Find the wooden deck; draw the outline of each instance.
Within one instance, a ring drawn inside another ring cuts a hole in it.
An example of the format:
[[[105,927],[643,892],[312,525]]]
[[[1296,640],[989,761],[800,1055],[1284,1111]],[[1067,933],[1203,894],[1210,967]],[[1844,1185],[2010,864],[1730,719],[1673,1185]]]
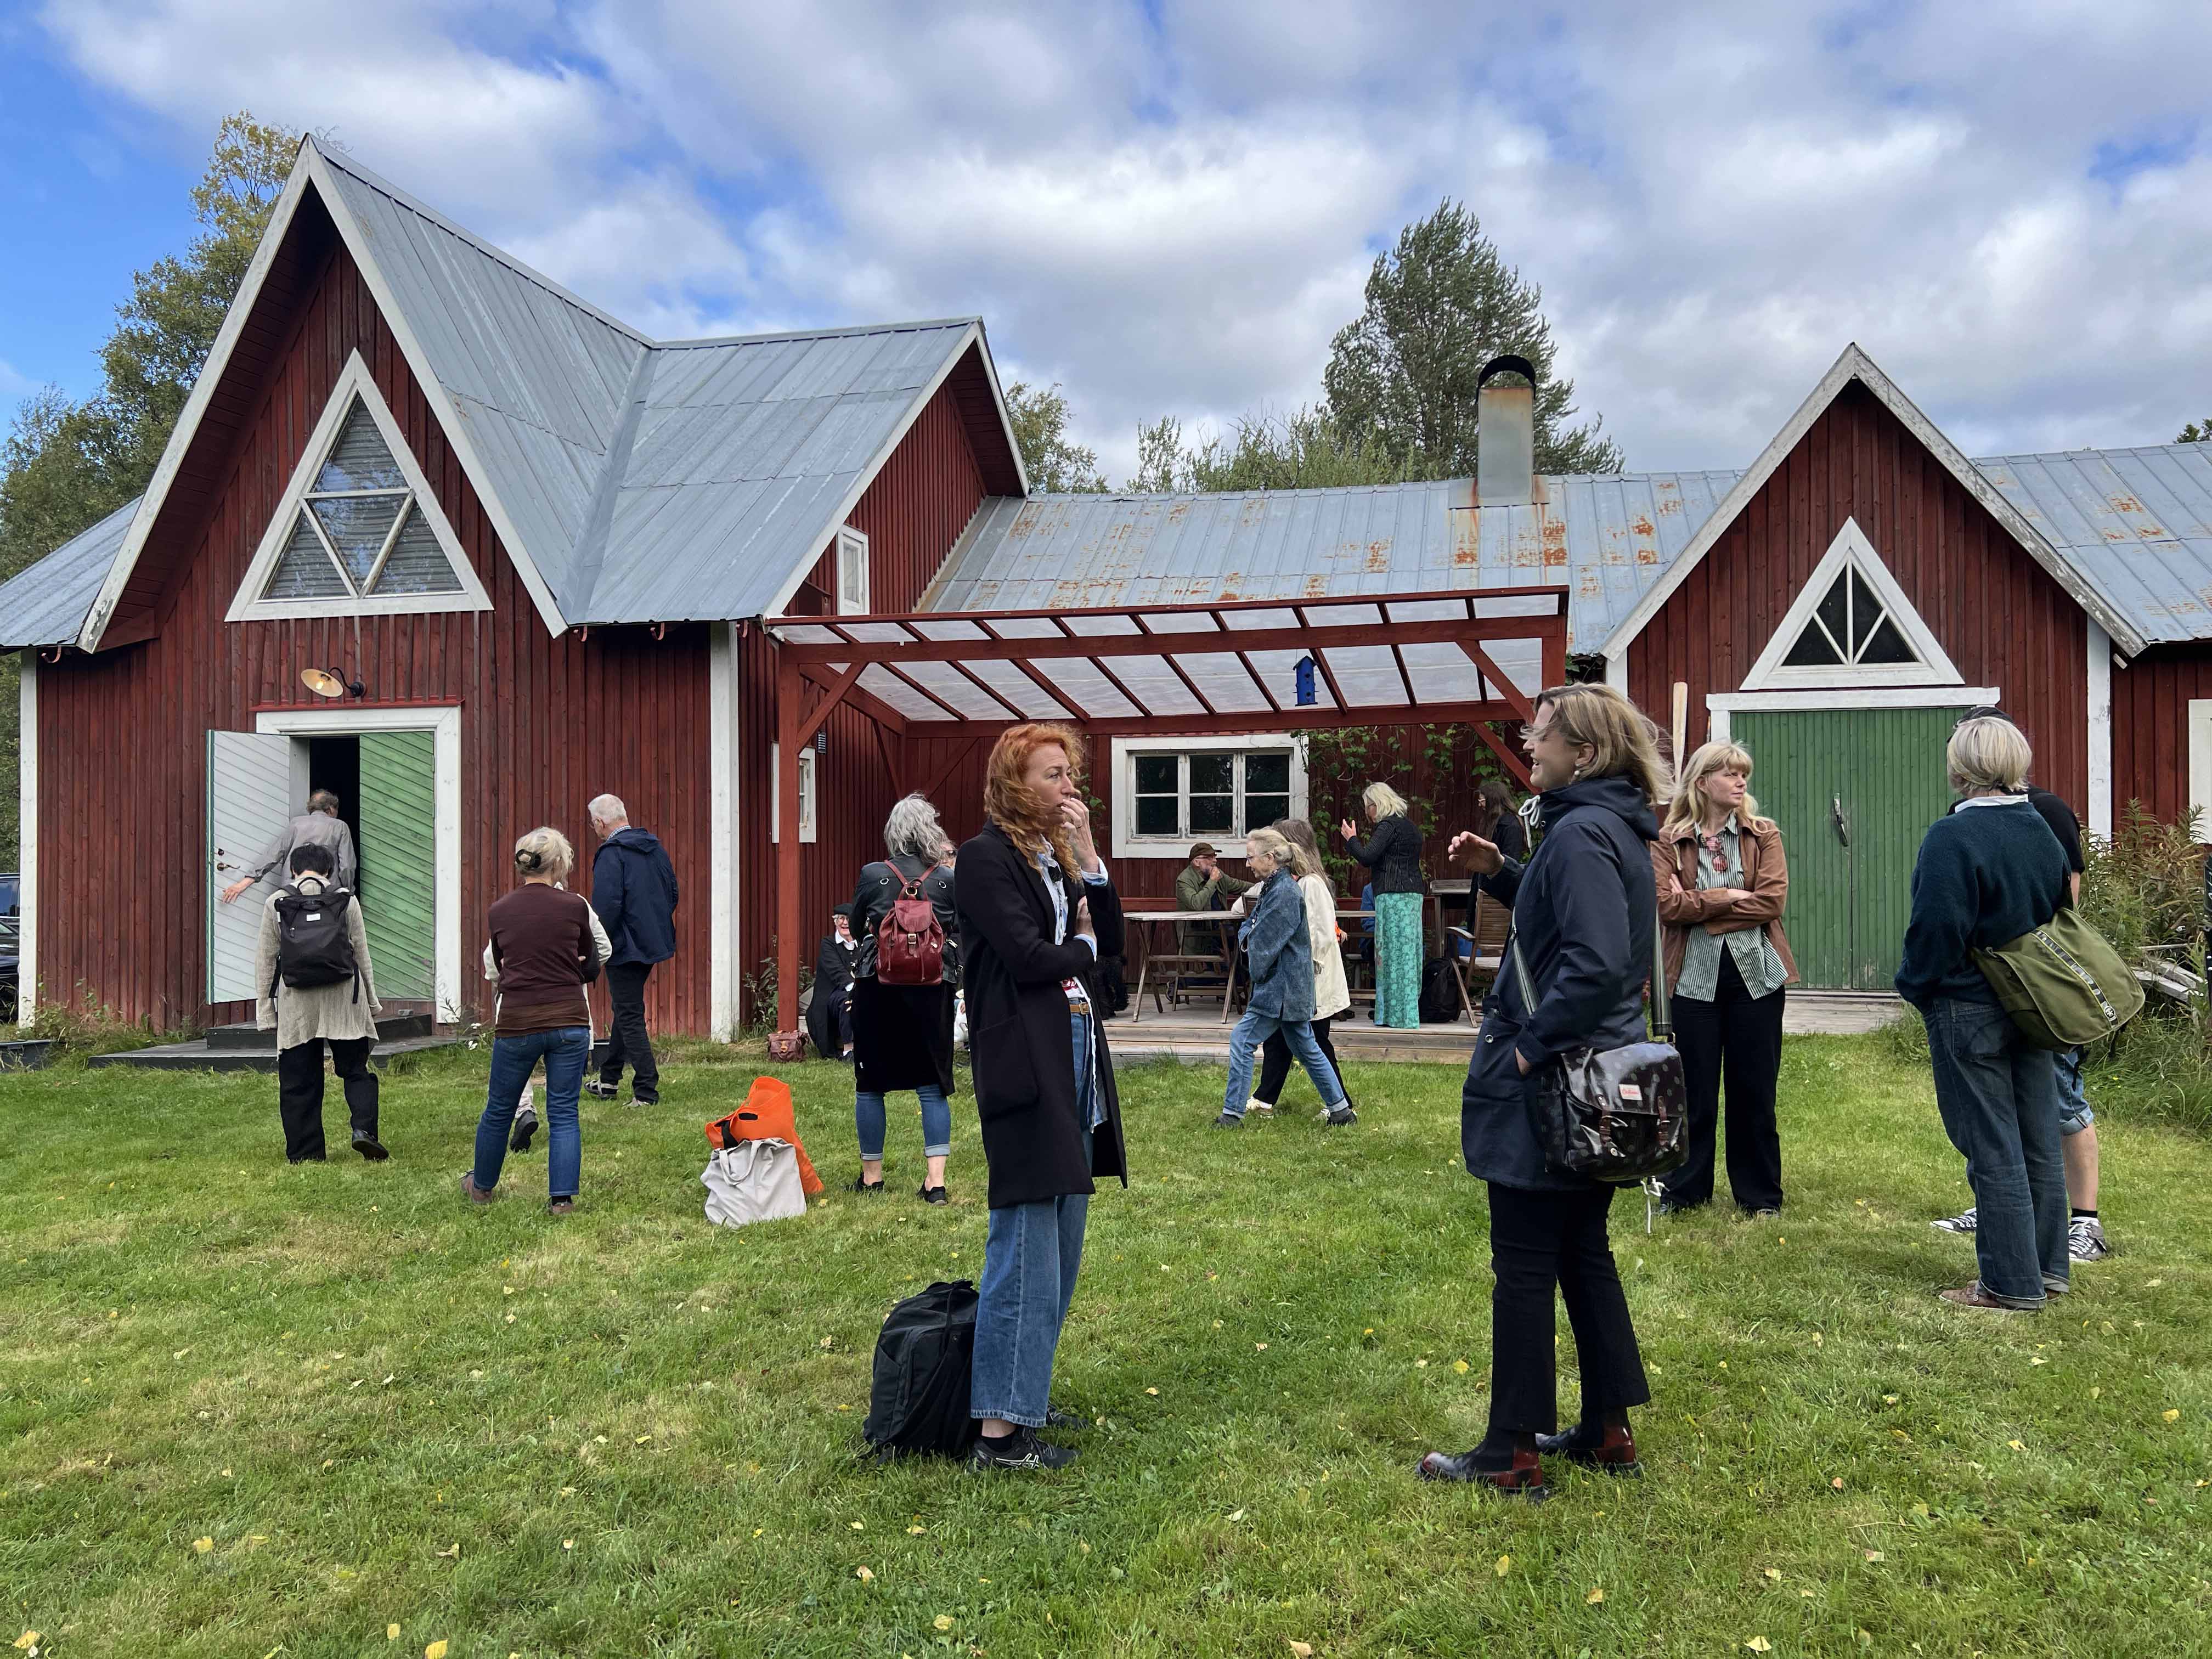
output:
[[[1108,1040],[1117,1061],[1170,1055],[1194,1063],[1226,1062],[1230,1027],[1221,1022],[1218,1005],[1187,1005],[1164,1014],[1148,1008],[1141,1021],[1132,1022],[1126,1015],[1108,1023]],[[1407,1030],[1382,1029],[1358,1011],[1331,1026],[1332,1042],[1344,1058],[1365,1061],[1417,1061],[1463,1065],[1471,1049],[1475,1030],[1464,1021]],[[1895,997],[1872,994],[1792,991],[1785,1006],[1786,1035],[1836,1035],[1872,1031],[1896,1016],[1903,1006]]]

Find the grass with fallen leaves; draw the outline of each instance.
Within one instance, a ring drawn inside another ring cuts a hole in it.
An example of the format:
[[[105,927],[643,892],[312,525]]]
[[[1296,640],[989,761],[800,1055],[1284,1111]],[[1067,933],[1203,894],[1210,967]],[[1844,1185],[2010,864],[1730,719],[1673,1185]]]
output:
[[[511,1163],[498,1205],[471,1210],[454,1191],[481,1100],[484,1054],[453,1052],[386,1082],[387,1164],[283,1165],[270,1081],[72,1069],[0,1078],[0,1586],[28,1654],[316,1655],[1104,1654],[2176,1654],[2212,1650],[2212,1315],[2205,1297],[2212,1146],[2102,1100],[2107,1225],[2124,1255],[2077,1272],[2075,1294],[2034,1319],[1950,1310],[1932,1292],[1972,1276],[1971,1247],[1925,1225],[1968,1200],[1922,1073],[1880,1038],[1790,1041],[1782,1090],[1790,1206],[1778,1224],[1717,1212],[1664,1219],[1648,1240],[1633,1194],[1615,1208],[1618,1253],[1658,1397],[1637,1424],[1650,1478],[1635,1484],[1565,1474],[1540,1508],[1415,1481],[1416,1457],[1480,1437],[1489,1346],[1485,1200],[1456,1163],[1458,1076],[1448,1067],[1352,1066],[1361,1124],[1326,1132],[1300,1079],[1279,1121],[1213,1133],[1221,1069],[1149,1066],[1123,1073],[1135,1188],[1101,1193],[1058,1390],[1096,1420],[1062,1476],[980,1478],[939,1462],[876,1468],[855,1459],[876,1327],[890,1300],[979,1267],[986,1216],[970,1104],[959,1103],[949,1209],[919,1204],[919,1124],[897,1118],[888,1196],[854,1196],[848,1075],[819,1062],[790,1073],[811,1153],[833,1189],[804,1219],[727,1233],[703,1224],[700,1125],[738,1098],[751,1068],[690,1059],[667,1070],[658,1109],[586,1102],[586,1193],[573,1218],[544,1215],[543,1149]]]

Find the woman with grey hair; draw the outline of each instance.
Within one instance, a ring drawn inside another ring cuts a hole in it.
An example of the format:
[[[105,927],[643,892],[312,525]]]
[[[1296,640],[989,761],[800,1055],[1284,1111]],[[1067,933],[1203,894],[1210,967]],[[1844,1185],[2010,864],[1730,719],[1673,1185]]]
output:
[[[1958,810],[1932,824],[1921,844],[1912,879],[1911,908],[1894,988],[1922,1013],[1928,1034],[1937,1105],[1948,1135],[1965,1158],[1977,1214],[1978,1280],[1940,1292],[1947,1303],[1984,1310],[2033,1311],[2069,1288],[2068,1195],[2060,1141],[2061,1106],[2054,1054],[2027,1044],[1977,965],[1975,952],[2007,943],[2042,927],[2070,901],[2066,853],[2021,791],[2033,758],[2025,734],[2004,718],[1967,719],[1954,730],[1946,755],[1950,782],[1964,799]]]
[[[862,1168],[853,1189],[864,1194],[882,1192],[887,1092],[913,1091],[921,1101],[927,1173],[917,1195],[928,1203],[945,1204],[945,1165],[950,1152],[955,995],[957,985],[957,926],[949,839],[932,804],[917,792],[894,805],[884,829],[887,859],[864,866],[852,902],[852,932],[858,941],[850,1004],[855,1073],[855,1122]],[[899,925],[916,920],[917,901],[927,901],[934,927]],[[893,941],[888,958],[883,951],[885,936]]]

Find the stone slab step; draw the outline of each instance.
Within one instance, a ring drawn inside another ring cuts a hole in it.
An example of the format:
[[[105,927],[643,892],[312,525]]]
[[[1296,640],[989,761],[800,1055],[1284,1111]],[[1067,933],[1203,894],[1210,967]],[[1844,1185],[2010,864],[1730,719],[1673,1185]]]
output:
[[[126,1066],[160,1070],[276,1073],[279,1058],[274,1045],[257,1048],[224,1047],[200,1041],[129,1050],[89,1057],[88,1066]],[[430,1035],[381,1042],[370,1052],[371,1065],[382,1068],[393,1058],[457,1045],[462,1040],[457,1036]]]

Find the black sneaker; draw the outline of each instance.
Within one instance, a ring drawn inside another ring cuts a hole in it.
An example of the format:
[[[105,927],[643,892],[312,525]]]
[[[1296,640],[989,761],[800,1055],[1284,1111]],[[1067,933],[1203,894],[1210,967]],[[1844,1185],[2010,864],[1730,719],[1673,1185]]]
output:
[[[949,1203],[949,1194],[946,1188],[942,1185],[932,1187],[926,1184],[918,1189],[917,1196],[931,1205],[944,1205]]]
[[[1076,1450],[1042,1441],[1034,1429],[1018,1425],[1012,1435],[996,1440],[979,1435],[970,1458],[970,1468],[975,1470],[1048,1471],[1065,1468],[1078,1460]]]
[[[880,1194],[884,1192],[886,1183],[881,1179],[872,1182],[867,1182],[864,1176],[857,1176],[849,1189],[854,1192],[870,1194]]]
[[[389,1157],[388,1152],[373,1133],[366,1130],[355,1130],[352,1135],[353,1148],[362,1157],[371,1161],[384,1161]]]
[[[1358,1122],[1357,1112],[1346,1103],[1331,1109],[1326,1116],[1325,1122],[1328,1127],[1346,1127]]]
[[[1045,1427],[1064,1430],[1073,1429],[1080,1430],[1092,1426],[1091,1419],[1079,1413],[1065,1410],[1055,1406],[1048,1406]]]
[[[519,1110],[513,1122],[509,1146],[510,1152],[518,1154],[526,1152],[539,1125],[539,1120],[534,1109]]]
[[[619,1085],[592,1079],[582,1085],[582,1092],[594,1098],[610,1100],[617,1098],[619,1093]]]
[[[1242,1116],[1224,1109],[1212,1121],[1212,1127],[1217,1129],[1235,1129],[1243,1127],[1243,1120]]]

